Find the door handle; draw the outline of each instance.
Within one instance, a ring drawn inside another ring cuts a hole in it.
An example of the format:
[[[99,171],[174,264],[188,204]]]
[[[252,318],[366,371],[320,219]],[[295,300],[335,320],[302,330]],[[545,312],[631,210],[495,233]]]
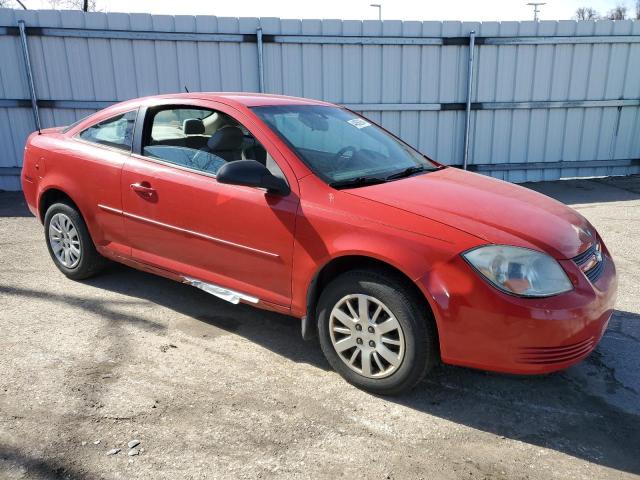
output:
[[[139,183],[134,183],[130,185],[131,189],[143,197],[150,198],[154,196],[156,191],[154,188],[152,188],[148,182],[141,182]]]

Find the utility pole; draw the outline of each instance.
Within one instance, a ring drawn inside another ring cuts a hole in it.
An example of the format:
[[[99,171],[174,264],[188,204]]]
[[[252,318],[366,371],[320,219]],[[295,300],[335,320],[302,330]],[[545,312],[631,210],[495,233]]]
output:
[[[84,0],[83,3],[83,11],[86,12],[88,11],[88,0]]]
[[[534,21],[538,21],[539,20],[538,15],[540,11],[538,7],[547,4],[544,2],[531,2],[526,5],[533,6],[534,16]]]
[[[382,5],[380,4],[370,4],[371,7],[374,7],[378,9],[378,20],[381,21],[382,19],[381,11]]]

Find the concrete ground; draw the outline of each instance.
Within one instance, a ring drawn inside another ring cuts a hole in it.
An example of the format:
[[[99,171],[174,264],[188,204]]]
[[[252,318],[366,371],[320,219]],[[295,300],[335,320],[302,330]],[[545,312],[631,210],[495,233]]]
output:
[[[116,265],[90,281],[72,282],[59,273],[47,255],[41,225],[27,212],[19,194],[0,194],[0,478],[156,478],[412,478],[585,479],[638,478],[640,467],[640,177],[571,181],[529,185],[575,207],[598,228],[617,261],[620,278],[618,309],[601,344],[586,361],[562,373],[537,377],[516,377],[443,366],[409,394],[396,398],[377,397],[353,388],[328,368],[317,344],[302,341],[298,320],[242,306],[233,306],[196,289]],[[139,439],[138,456],[128,456],[127,441]],[[122,450],[113,456],[105,454],[114,447]]]

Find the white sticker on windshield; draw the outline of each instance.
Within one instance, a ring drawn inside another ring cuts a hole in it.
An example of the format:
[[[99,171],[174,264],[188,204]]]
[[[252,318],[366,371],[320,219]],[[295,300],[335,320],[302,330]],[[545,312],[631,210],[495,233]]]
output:
[[[359,129],[367,127],[371,125],[370,123],[363,119],[359,118],[355,118],[347,121],[349,123]]]

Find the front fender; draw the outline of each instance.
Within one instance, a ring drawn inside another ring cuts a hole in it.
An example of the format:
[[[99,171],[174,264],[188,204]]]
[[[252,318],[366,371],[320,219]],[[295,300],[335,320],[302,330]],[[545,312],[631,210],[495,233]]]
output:
[[[433,301],[423,282],[416,281],[425,277],[432,268],[441,263],[447,262],[460,252],[478,243],[478,238],[464,236],[465,241],[450,241],[430,236],[426,236],[374,222],[362,217],[357,217],[308,205],[301,209],[296,226],[296,236],[294,244],[292,286],[292,314],[301,317],[307,314],[309,291],[314,288],[314,281],[325,267],[335,260],[349,256],[368,258],[381,262],[401,272],[419,288],[429,303]]]

